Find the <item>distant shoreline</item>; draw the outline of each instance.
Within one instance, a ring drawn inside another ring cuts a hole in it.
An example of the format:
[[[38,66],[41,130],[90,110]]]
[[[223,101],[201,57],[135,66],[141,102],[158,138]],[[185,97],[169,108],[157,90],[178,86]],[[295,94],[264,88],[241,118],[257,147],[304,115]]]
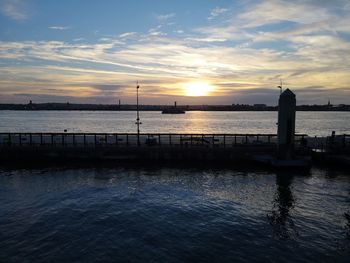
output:
[[[2,111],[15,111],[13,112],[20,111],[32,112],[45,111],[70,111],[74,112],[85,111],[96,112],[100,111],[111,112],[124,112],[137,111],[135,110],[116,110],[96,109],[41,109],[37,110],[17,109],[0,109],[0,113]],[[209,112],[278,112],[278,110],[186,110],[186,112],[196,111]],[[298,109],[295,111],[300,112],[350,112],[350,110],[302,110]],[[143,112],[161,112],[161,110],[149,110],[141,109],[138,111]]]
[[[31,103],[27,104],[0,104],[0,110],[27,111],[98,111],[136,111],[136,105],[130,104],[82,104],[60,103]],[[187,111],[263,111],[278,111],[278,106],[270,106],[263,104],[256,104],[252,105],[244,104],[234,104],[230,105],[178,105],[177,108]],[[340,104],[342,105],[332,105],[329,104],[325,105],[298,105],[296,111],[350,111],[350,105]],[[169,105],[139,105],[139,111],[162,111],[165,109],[173,108],[175,106]]]

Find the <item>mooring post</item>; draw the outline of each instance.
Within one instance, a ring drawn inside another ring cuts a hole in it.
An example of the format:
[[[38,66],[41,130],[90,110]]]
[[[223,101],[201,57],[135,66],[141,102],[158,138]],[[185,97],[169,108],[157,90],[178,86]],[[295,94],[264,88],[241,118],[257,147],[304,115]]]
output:
[[[296,110],[296,97],[294,93],[287,88],[279,97],[278,118],[278,157],[281,159],[291,159],[293,155],[294,147],[295,126]]]

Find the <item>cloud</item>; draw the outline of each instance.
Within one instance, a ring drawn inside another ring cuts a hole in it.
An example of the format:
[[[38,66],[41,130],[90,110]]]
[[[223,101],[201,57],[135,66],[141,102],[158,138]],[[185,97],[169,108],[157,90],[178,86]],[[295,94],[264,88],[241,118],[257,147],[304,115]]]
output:
[[[197,42],[224,42],[228,40],[224,38],[219,38],[203,37],[196,38],[192,37],[189,37],[184,40],[187,40]]]
[[[275,100],[276,87],[281,77],[286,86],[300,93],[303,101],[324,101],[324,96],[329,96],[345,104],[350,94],[349,86],[350,80],[350,57],[345,55],[350,53],[350,42],[347,34],[342,32],[349,32],[350,16],[348,12],[339,12],[338,9],[344,8],[343,1],[339,0],[336,8],[325,1],[297,1],[292,4],[279,0],[260,1],[253,6],[243,6],[242,10],[236,10],[231,19],[224,21],[211,21],[209,26],[204,26],[181,31],[176,34],[167,34],[165,22],[145,32],[126,32],[117,36],[109,36],[95,43],[82,39],[70,42],[56,41],[0,41],[0,91],[7,96],[19,93],[48,94],[74,96],[94,96],[108,100],[108,97],[122,96],[126,98],[134,98],[134,87],[136,79],[144,84],[144,98],[155,103],[167,102],[166,96],[177,96],[185,101],[196,101],[182,98],[183,92],[180,87],[182,83],[200,80],[210,83],[215,87],[212,97],[203,98],[201,103],[212,102],[268,103]],[[213,9],[213,14],[223,15],[223,11]],[[164,21],[173,17],[168,14],[159,19]],[[272,12],[286,13],[281,17]],[[47,87],[55,88],[47,91]],[[316,15],[310,11],[315,10]]]
[[[58,30],[62,30],[60,31],[65,30],[71,29],[70,28],[70,26],[50,26],[49,29]]]
[[[49,42],[1,43],[0,54],[12,55],[11,59],[37,61],[44,65],[35,67],[20,67],[1,69],[0,74],[3,78],[0,83],[0,87],[15,85],[27,85],[28,89],[34,86],[41,87],[63,85],[69,84],[73,91],[75,86],[88,86],[94,88],[94,93],[84,93],[88,95],[96,94],[96,89],[101,90],[106,94],[107,90],[116,87],[124,87],[121,92],[128,95],[130,85],[137,79],[147,82],[152,86],[156,85],[161,90],[166,93],[175,95],[181,93],[176,87],[177,83],[201,79],[206,79],[217,86],[216,95],[229,94],[238,87],[243,90],[247,88],[273,86],[278,80],[281,75],[286,81],[286,85],[301,88],[315,79],[333,89],[345,84],[350,80],[346,71],[332,67],[336,60],[345,56],[332,57],[325,60],[321,67],[316,58],[301,62],[299,57],[283,57],[284,53],[268,50],[255,50],[250,48],[220,47],[215,46],[199,47],[191,40],[176,40],[163,37],[156,40],[144,40],[140,43],[129,44],[115,47],[112,39],[102,44],[70,44],[62,42]],[[57,63],[55,62],[71,65],[68,67],[46,66],[47,63]],[[84,60],[93,66],[92,69],[82,67]],[[38,77],[32,80],[25,78],[33,75]],[[18,76],[15,82],[10,77],[14,75]],[[109,71],[103,68],[113,66]],[[91,85],[91,83],[105,83]],[[53,78],[57,83],[52,83]]]
[[[269,1],[263,1],[243,12],[237,17],[244,23],[244,27],[255,27],[262,26],[267,24],[271,24],[282,21],[287,21],[305,24],[318,22],[329,19],[332,17],[325,6],[321,4],[314,4],[309,1],[304,1],[298,0],[294,1],[278,0],[273,0]]]
[[[158,25],[160,26],[158,26],[155,28],[153,28],[149,29],[148,34],[149,32],[149,36],[165,36],[168,34],[159,30],[162,26]]]
[[[232,40],[240,40],[247,39],[251,36],[245,32],[241,30],[237,26],[233,24],[228,25],[210,26],[197,28],[196,27],[195,32],[199,33],[205,37],[203,38],[218,40],[220,40],[220,42]]]
[[[118,84],[117,84],[96,84],[91,87],[93,87],[99,90],[104,91],[117,91],[122,89],[126,86]]]
[[[164,22],[170,19],[175,17],[177,15],[174,13],[170,13],[166,14],[159,14],[155,15],[156,19],[161,22]]]
[[[222,14],[226,13],[226,12],[230,10],[226,8],[215,7],[217,8],[214,8],[211,12],[209,18],[208,16],[208,20],[212,20],[221,15]]]
[[[134,32],[125,32],[127,33],[120,34],[119,37],[122,38],[128,38],[136,35],[138,33]]]
[[[86,39],[84,38],[74,38],[73,41],[76,42],[82,41]]]
[[[22,0],[5,0],[0,3],[0,10],[2,14],[14,20],[20,21],[22,20],[26,20],[29,16],[29,14],[26,1]]]

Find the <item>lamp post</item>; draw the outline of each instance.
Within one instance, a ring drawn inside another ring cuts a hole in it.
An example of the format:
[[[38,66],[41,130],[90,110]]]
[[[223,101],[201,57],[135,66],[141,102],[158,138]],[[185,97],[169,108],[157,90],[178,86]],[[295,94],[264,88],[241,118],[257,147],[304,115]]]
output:
[[[140,146],[140,124],[143,124],[140,122],[139,111],[139,100],[138,91],[140,87],[137,82],[136,90],[137,100],[137,114],[136,123],[135,123],[137,126],[137,145]]]
[[[282,81],[280,78],[280,84],[281,85],[277,86],[280,90],[280,94],[282,94],[283,90]]]

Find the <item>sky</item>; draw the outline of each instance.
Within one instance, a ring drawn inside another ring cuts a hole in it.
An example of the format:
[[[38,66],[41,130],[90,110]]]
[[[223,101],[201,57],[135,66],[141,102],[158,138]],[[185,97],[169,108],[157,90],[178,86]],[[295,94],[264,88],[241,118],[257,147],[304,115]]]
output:
[[[344,0],[272,0],[268,1],[250,0],[105,0],[98,1],[88,0],[0,0],[0,103],[26,103],[30,100],[37,103],[49,102],[94,103],[135,103],[136,81],[140,84],[140,103],[145,104],[172,104],[175,100],[180,104],[246,104],[263,103],[275,106],[278,101],[280,80],[284,89],[288,88],[295,92],[298,104],[326,104],[329,100],[334,104],[350,104],[350,0]]]

